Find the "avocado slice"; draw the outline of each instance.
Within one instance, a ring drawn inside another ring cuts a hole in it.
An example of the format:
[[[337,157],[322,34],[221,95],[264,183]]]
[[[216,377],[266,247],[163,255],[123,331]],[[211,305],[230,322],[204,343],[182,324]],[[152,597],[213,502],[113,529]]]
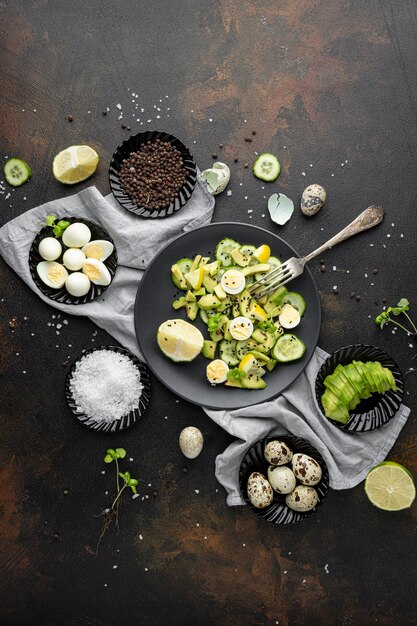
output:
[[[367,381],[364,381],[361,375],[353,364],[353,362],[345,366],[345,373],[353,385],[357,390],[360,398],[363,399],[370,397],[371,393],[370,393]]]
[[[354,406],[356,406],[360,403],[361,399],[356,387],[352,383],[346,373],[343,366],[339,364],[333,373],[333,375],[338,377],[342,381],[344,382],[348,391],[351,401],[352,406],[349,406],[350,411]]]
[[[361,377],[363,382],[365,386],[366,392],[368,393],[368,397],[375,391],[371,383],[372,379],[368,375],[368,369],[365,364],[361,361],[355,361],[355,359],[352,363]]]
[[[332,392],[339,400],[343,404],[349,409],[353,408],[354,403],[356,396],[356,392],[350,393],[350,389],[344,382],[340,376],[336,375],[337,376],[332,375],[327,377],[324,383],[326,388]]]
[[[374,382],[373,389],[374,393],[384,393],[384,386],[381,374],[380,368],[380,364],[376,362],[367,362],[366,364],[367,370],[370,376]]]
[[[349,421],[349,413],[347,408],[330,389],[327,388],[321,398],[321,401],[326,417],[345,424]]]

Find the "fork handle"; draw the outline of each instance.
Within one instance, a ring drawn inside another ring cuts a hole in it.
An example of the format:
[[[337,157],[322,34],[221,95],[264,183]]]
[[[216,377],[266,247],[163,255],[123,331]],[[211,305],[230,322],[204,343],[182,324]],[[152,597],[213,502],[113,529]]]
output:
[[[308,255],[302,258],[303,263],[306,263],[323,252],[331,248],[341,242],[363,231],[370,229],[377,225],[383,220],[384,214],[384,210],[382,207],[373,205],[364,210],[360,215],[341,231],[334,236],[329,240],[314,251]]]

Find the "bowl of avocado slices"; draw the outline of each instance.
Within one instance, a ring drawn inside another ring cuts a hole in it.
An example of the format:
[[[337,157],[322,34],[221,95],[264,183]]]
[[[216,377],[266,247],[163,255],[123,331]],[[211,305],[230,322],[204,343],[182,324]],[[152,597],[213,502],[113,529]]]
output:
[[[329,356],[320,368],[316,380],[316,397],[318,405],[325,418],[338,428],[354,433],[366,432],[382,426],[395,416],[401,404],[404,393],[403,376],[398,366],[390,356],[378,348],[368,345],[357,344],[341,348]]]

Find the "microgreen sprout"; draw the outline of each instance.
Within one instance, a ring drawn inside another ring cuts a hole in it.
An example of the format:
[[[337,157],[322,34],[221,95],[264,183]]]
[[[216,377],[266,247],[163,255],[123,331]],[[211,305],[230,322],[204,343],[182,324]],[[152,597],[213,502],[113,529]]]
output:
[[[409,309],[409,301],[405,298],[401,298],[395,307],[387,307],[387,309],[381,312],[375,319],[375,322],[382,330],[386,324],[391,323],[400,328],[407,333],[408,336],[417,336],[417,328],[407,312]],[[390,315],[397,317],[400,315],[404,315],[411,326],[412,330],[406,327]]]
[[[134,494],[137,494],[138,479],[131,477],[130,471],[120,472],[119,461],[124,459],[127,455],[125,448],[118,448],[114,449],[108,448],[103,461],[107,464],[115,463],[116,483],[116,492],[111,506],[103,511],[100,515],[104,516],[101,534],[97,544],[96,555],[98,552],[98,547],[104,535],[109,528],[113,520],[118,530],[119,527],[119,522],[118,517],[122,494],[126,488],[130,488]]]
[[[70,222],[66,220],[59,220],[56,224],[56,216],[50,215],[46,215],[45,225],[53,228],[53,232],[56,238],[61,237],[63,232],[70,224]]]
[[[217,330],[220,321],[224,314],[220,312],[209,318],[208,323],[208,331],[211,332]]]
[[[234,369],[230,369],[227,373],[227,379],[230,380],[239,381],[246,375],[238,368],[232,368]]]
[[[263,321],[258,324],[258,328],[261,328],[259,329],[264,330],[271,334],[274,334],[277,330],[277,328],[274,323],[273,323],[269,321]]]

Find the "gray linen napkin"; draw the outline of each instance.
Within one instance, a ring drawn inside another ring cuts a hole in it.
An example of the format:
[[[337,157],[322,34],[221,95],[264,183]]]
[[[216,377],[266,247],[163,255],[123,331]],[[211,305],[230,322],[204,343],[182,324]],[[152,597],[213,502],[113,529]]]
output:
[[[87,316],[133,353],[141,357],[135,335],[133,314],[136,291],[144,270],[160,249],[181,233],[209,223],[214,209],[214,199],[198,180],[192,198],[180,212],[164,220],[145,220],[131,214],[120,207],[111,194],[104,198],[95,187],[88,188],[75,195],[46,203],[25,213],[0,228],[0,252],[6,261],[29,286],[46,302],[67,314]],[[245,504],[239,493],[238,475],[240,463],[247,449],[258,440],[269,434],[289,433],[305,438],[321,452],[329,468],[331,488],[342,489],[353,487],[363,479],[370,468],[383,460],[394,443],[409,414],[409,409],[403,406],[389,423],[380,429],[359,435],[348,434],[334,427],[321,415],[315,399],[314,384],[317,371],[328,354],[317,348],[306,370],[283,394],[268,402],[232,411],[216,411],[203,408],[208,416],[238,440],[216,458],[216,476],[228,493],[227,501],[229,505]],[[34,284],[29,271],[28,260],[29,249],[47,214],[80,216],[101,224],[109,233],[115,242],[118,253],[118,268],[110,289],[100,298],[90,303],[74,306],[57,303],[43,295]]]

